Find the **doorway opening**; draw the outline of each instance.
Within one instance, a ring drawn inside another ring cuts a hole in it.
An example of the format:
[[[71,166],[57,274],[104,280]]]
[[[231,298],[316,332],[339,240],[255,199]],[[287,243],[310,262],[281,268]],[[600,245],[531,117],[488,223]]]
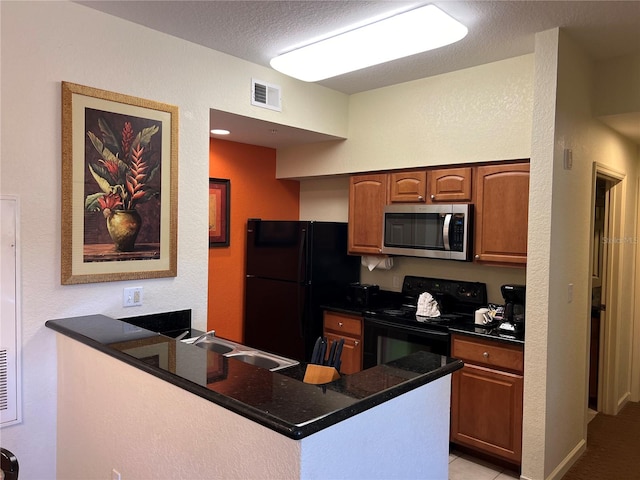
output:
[[[615,239],[620,238],[622,211],[622,181],[624,176],[595,163],[594,168],[592,225],[591,294],[590,324],[588,386],[588,410],[610,414],[617,414],[614,389],[615,369],[616,321],[618,309],[619,248],[617,248]]]
[[[602,303],[602,289],[605,278],[605,268],[607,251],[604,240],[607,234],[609,193],[610,186],[605,178],[597,176],[595,188],[595,202],[593,214],[593,231],[591,298],[591,316],[590,321],[591,329],[589,347],[589,372],[588,405],[590,410],[598,411],[598,394],[600,375],[601,331],[601,313],[606,309],[606,305]]]

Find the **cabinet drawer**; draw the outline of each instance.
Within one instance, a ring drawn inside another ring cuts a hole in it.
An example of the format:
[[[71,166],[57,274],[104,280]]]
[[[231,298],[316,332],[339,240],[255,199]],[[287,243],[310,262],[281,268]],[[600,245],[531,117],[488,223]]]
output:
[[[350,316],[333,312],[324,312],[324,330],[330,330],[338,334],[347,334],[355,337],[360,338],[362,334],[362,317]]]
[[[524,369],[524,352],[521,346],[505,344],[462,335],[452,335],[452,339],[451,356],[470,363],[478,364],[522,373]]]

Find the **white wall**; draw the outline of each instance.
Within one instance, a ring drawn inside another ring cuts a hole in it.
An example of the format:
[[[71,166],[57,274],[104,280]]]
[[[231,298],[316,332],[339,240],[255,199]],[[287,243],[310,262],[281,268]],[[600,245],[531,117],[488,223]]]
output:
[[[2,445],[17,454],[21,465],[21,478],[42,480],[55,477],[56,430],[56,351],[53,332],[43,326],[48,319],[97,313],[120,317],[187,308],[192,309],[195,327],[206,329],[207,267],[207,217],[209,113],[210,107],[334,135],[346,136],[347,96],[325,88],[292,80],[278,73],[96,11],[72,2],[0,2],[1,36],[1,194],[17,194],[21,201],[22,294],[23,424],[1,429]],[[179,177],[178,276],[174,278],[66,286],[60,285],[61,189],[61,86],[62,80],[179,106]],[[282,113],[250,106],[250,82],[252,77],[282,85],[287,97]],[[144,287],[144,306],[122,309],[122,288],[138,284]]]
[[[336,176],[332,177],[313,179],[304,179],[300,181],[300,220],[333,221],[344,222],[348,222],[349,182],[349,176]]]
[[[593,64],[579,47],[563,32],[556,29],[536,34],[536,60],[533,146],[532,150],[527,281],[527,324],[525,358],[525,397],[523,455],[523,478],[559,478],[582,451],[586,437],[587,363],[590,308],[590,230],[593,162],[601,162],[635,179],[638,174],[636,146],[593,118]],[[620,326],[627,333],[626,339],[619,338],[620,358],[617,368],[628,387],[630,331],[632,300],[620,295],[620,311],[628,316]],[[632,285],[634,252],[629,249],[620,256],[620,285]],[[573,169],[563,170],[563,156],[565,147],[573,150]],[[636,224],[628,209],[623,220],[624,229],[631,237]],[[626,201],[630,207],[635,204],[635,186],[626,190]],[[569,301],[567,286],[573,284],[573,299]]]
[[[376,284],[385,290],[400,291],[401,283],[405,275],[410,275],[487,283],[488,301],[492,303],[504,303],[500,288],[503,284],[526,284],[526,268],[500,267],[474,264],[476,263],[406,257],[394,257],[393,267],[388,271],[376,269],[370,271],[365,268],[361,271],[361,283]],[[394,276],[396,283],[394,287]]]
[[[313,177],[334,173],[348,173],[408,167],[529,158],[531,150],[533,95],[533,54],[352,95],[349,100],[349,128],[347,140],[292,147],[277,151],[277,178]]]
[[[640,55],[631,55],[601,61],[597,63],[594,80],[597,95],[594,102],[594,112],[596,116],[627,114],[640,112],[640,76]]]

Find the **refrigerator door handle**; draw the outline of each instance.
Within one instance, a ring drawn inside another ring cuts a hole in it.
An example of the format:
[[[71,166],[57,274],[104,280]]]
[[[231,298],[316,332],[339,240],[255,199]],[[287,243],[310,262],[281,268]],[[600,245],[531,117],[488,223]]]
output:
[[[306,253],[307,235],[307,229],[303,227],[301,231],[300,241],[298,255],[298,283],[304,285],[304,287],[298,287],[303,289],[304,293],[307,285],[307,257]],[[307,302],[306,294],[303,294],[303,299],[299,293],[297,298],[298,304],[299,330],[301,338],[306,339],[306,327],[305,323],[306,315],[306,300]]]
[[[306,260],[307,260],[305,252],[306,252],[306,248],[307,232],[306,228],[302,228],[301,232],[298,255],[298,282],[306,284],[307,282],[307,275]]]

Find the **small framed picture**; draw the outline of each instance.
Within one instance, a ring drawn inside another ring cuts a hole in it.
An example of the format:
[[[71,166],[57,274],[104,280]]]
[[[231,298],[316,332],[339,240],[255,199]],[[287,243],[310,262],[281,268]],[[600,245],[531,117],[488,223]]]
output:
[[[209,247],[226,247],[230,245],[230,180],[225,179],[209,178]]]

